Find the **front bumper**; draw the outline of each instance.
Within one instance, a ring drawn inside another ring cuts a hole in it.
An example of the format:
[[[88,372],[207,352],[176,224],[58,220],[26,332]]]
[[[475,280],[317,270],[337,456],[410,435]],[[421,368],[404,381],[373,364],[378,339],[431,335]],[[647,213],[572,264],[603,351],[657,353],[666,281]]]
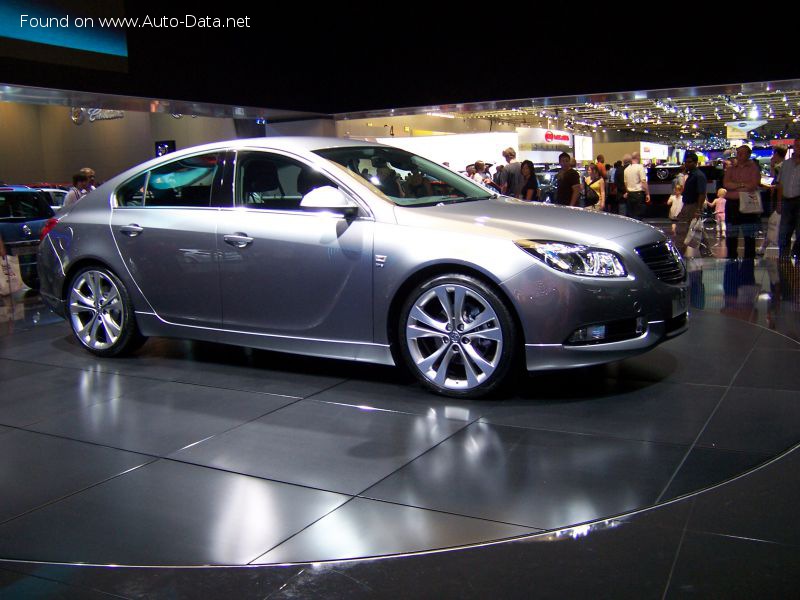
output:
[[[622,341],[584,345],[546,344],[525,344],[527,370],[532,371],[555,370],[603,364],[632,357],[650,350],[659,344],[680,335],[688,330],[688,314],[684,313],[672,319],[648,322],[645,332],[639,337]]]

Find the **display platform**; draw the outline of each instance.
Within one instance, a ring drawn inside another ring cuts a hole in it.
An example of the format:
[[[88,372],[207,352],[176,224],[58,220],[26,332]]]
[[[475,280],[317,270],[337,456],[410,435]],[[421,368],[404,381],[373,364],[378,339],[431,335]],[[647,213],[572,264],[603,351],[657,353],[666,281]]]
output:
[[[797,376],[798,344],[791,338],[758,325],[759,291],[769,292],[769,269],[742,274],[741,262],[695,261],[690,332],[644,355],[606,366],[532,376],[521,383],[510,398],[481,401],[454,401],[429,394],[398,369],[292,356],[212,344],[154,338],[129,359],[96,359],[81,349],[65,323],[48,318],[31,294],[22,305],[28,314],[0,339],[0,451],[4,458],[0,472],[0,557],[13,560],[104,565],[256,565],[337,560],[412,553],[528,536],[603,519],[607,521],[712,486],[771,460],[800,441],[800,380]],[[796,324],[796,300],[791,295],[770,314],[789,328]]]

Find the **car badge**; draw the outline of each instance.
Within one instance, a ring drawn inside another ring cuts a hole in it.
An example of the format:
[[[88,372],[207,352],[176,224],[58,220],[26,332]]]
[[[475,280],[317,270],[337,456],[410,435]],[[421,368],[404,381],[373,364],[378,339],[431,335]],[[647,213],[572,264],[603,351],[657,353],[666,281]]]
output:
[[[385,255],[375,255],[375,263],[376,267],[380,268],[384,267],[387,260],[387,256]]]
[[[32,235],[32,231],[28,225],[27,224],[22,227],[22,231],[26,236],[30,236]]]

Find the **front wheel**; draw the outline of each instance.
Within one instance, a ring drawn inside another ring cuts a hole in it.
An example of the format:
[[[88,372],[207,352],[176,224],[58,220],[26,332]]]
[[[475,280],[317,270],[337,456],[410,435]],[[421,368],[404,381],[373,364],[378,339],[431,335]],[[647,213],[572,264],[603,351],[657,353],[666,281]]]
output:
[[[514,361],[517,338],[512,315],[500,297],[488,285],[473,277],[457,274],[434,277],[416,287],[410,294],[404,305],[399,325],[401,353],[408,367],[423,384],[442,395],[461,398],[474,398],[486,395],[500,388],[506,381]]]
[[[68,306],[70,323],[74,334],[85,348],[98,356],[111,357],[131,352],[139,347],[146,339],[139,333],[130,299],[123,283],[110,271],[102,267],[92,266],[79,271],[71,281],[68,297]]]

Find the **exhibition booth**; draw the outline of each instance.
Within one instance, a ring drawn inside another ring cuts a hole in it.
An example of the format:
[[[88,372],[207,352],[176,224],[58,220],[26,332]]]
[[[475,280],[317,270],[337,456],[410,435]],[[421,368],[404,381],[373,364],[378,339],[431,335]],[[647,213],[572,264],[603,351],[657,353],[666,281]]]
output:
[[[724,238],[706,234],[711,256],[683,259],[664,205],[687,150],[701,151],[710,195],[720,186],[730,149],[749,142],[764,172],[776,146],[790,144],[799,133],[800,80],[344,112],[300,111],[0,84],[0,127],[10,142],[0,147],[0,201],[36,181],[66,187],[83,166],[96,170],[98,189],[56,216],[26,242],[40,261],[41,291],[21,286],[0,297],[0,596],[155,597],[527,597],[531,595],[665,597],[786,595],[796,589],[798,552],[795,510],[800,422],[800,319],[800,267],[769,244],[757,260],[726,260]],[[549,175],[566,151],[582,170],[602,154],[608,165],[637,152],[646,166],[653,201],[643,223],[613,215],[507,200],[456,175],[480,159],[496,169],[508,147]],[[9,209],[0,224],[27,225]],[[193,146],[230,141],[194,152]]]

